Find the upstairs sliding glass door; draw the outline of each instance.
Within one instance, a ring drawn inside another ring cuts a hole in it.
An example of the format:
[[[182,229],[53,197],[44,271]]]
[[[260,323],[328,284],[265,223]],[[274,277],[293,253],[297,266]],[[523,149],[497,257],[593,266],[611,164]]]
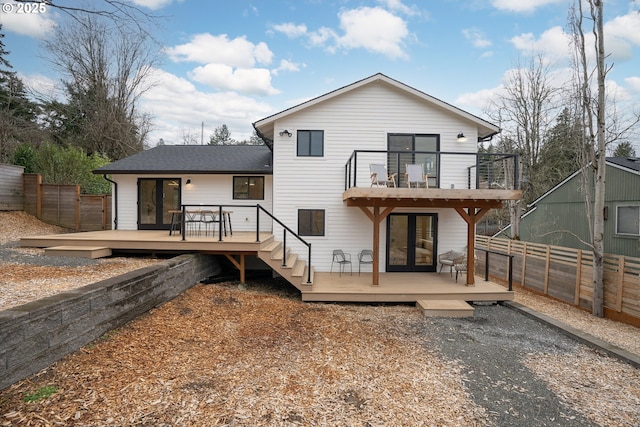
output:
[[[436,154],[415,153],[420,151],[435,152],[439,151],[439,135],[415,134],[388,134],[388,151],[402,152],[399,154],[393,153],[389,153],[388,160],[388,170],[392,173],[396,172],[398,177],[397,181],[399,187],[406,187],[405,164],[423,164],[425,174],[428,176],[429,187],[434,188],[438,187],[439,166],[438,157]]]

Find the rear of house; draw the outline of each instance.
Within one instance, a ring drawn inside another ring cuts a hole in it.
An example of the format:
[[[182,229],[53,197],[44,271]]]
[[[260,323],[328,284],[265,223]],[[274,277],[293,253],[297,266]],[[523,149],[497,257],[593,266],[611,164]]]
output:
[[[421,164],[428,177],[429,188],[452,191],[477,187],[478,169],[477,144],[479,140],[488,139],[500,130],[496,126],[381,74],[370,77],[254,123],[255,128],[273,149],[273,208],[275,216],[292,228],[313,247],[313,265],[316,271],[331,271],[333,250],[340,249],[350,254],[357,265],[357,254],[364,249],[375,249],[371,222],[366,211],[345,203],[344,194],[349,187],[370,188],[369,164],[385,163],[390,173],[397,173],[398,191],[406,190],[405,164]],[[436,271],[438,254],[450,250],[462,251],[468,244],[468,225],[455,207],[463,208],[467,205],[452,203],[428,203],[434,198],[417,189],[408,198],[422,199],[422,203],[413,204],[409,201],[393,206],[379,226],[380,257],[378,267],[380,272],[405,271]]]

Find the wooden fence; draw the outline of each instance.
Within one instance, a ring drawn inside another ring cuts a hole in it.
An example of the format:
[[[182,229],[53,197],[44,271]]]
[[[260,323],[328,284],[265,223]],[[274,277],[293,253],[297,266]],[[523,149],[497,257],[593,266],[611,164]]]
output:
[[[42,184],[42,177],[38,174],[23,174],[24,194],[24,210],[28,213],[47,223],[56,225],[76,231],[91,231],[111,229],[111,195],[86,195],[80,194],[80,187],[76,185],[62,185]]]
[[[577,249],[532,243],[501,238],[493,238],[485,236],[476,236],[477,247],[513,255],[513,282],[525,288],[557,299],[587,310],[591,312],[593,292],[593,257],[592,252]],[[640,259],[618,255],[606,254],[604,260],[604,293],[605,317],[640,326]],[[492,279],[507,280],[508,274],[507,263],[508,257],[489,253],[489,275]],[[484,274],[486,253],[478,250],[477,274]]]
[[[20,166],[8,165],[0,165],[0,210],[23,210],[23,182],[22,177],[24,168]]]

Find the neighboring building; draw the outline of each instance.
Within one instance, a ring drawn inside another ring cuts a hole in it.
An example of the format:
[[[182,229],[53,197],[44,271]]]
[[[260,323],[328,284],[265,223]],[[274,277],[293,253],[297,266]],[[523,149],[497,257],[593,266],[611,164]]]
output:
[[[374,285],[380,271],[436,271],[437,254],[450,250],[473,249],[476,222],[490,209],[502,206],[503,201],[522,198],[514,180],[503,177],[505,186],[491,187],[501,173],[485,176],[492,171],[503,171],[503,162],[514,162],[514,155],[477,155],[478,142],[488,140],[500,130],[495,125],[381,74],[377,74],[255,122],[254,127],[267,146],[160,146],[100,168],[96,173],[110,174],[117,186],[114,191],[114,210],[120,229],[168,228],[170,221],[169,211],[183,205],[206,204],[223,205],[234,212],[233,229],[251,229],[256,219],[241,204],[260,203],[280,221],[313,246],[311,265],[318,273],[332,269],[332,251],[338,248],[353,255],[355,264],[357,254],[364,249],[375,250]],[[398,188],[376,188],[371,185],[369,168],[372,163],[384,164],[397,178]],[[406,187],[405,164],[422,164],[430,189]],[[252,193],[252,182],[263,189],[259,195]],[[273,223],[273,235],[280,237],[279,224]]]
[[[521,218],[520,229],[520,239],[524,241],[581,249],[590,249],[587,243],[591,242],[584,194],[582,190],[584,183],[583,175],[585,168],[575,172],[529,205],[528,210]],[[636,257],[640,257],[640,158],[617,158],[611,157],[606,159],[606,176],[604,245],[605,253]],[[496,236],[510,237],[510,228],[508,227]],[[589,184],[593,190],[593,181],[591,169],[589,167]]]

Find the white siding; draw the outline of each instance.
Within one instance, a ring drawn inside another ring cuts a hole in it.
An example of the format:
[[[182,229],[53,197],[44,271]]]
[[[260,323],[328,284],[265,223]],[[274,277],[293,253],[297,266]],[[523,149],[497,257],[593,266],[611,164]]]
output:
[[[476,153],[477,130],[472,124],[442,109],[428,105],[418,98],[384,84],[370,84],[283,118],[275,124],[274,157],[274,212],[277,218],[297,232],[297,209],[326,209],[326,235],[322,237],[305,237],[313,246],[313,264],[317,271],[330,271],[332,249],[340,248],[352,254],[354,266],[357,270],[357,252],[372,246],[372,222],[357,208],[345,206],[341,197],[344,190],[345,165],[354,150],[387,150],[387,133],[409,133],[440,134],[440,151]],[[436,212],[439,216],[439,253],[449,249],[462,249],[466,244],[466,224],[453,209],[431,209],[423,212]],[[457,188],[467,188],[466,165],[475,163],[475,156],[460,156],[454,159],[442,157],[441,182],[448,189],[452,183]],[[324,130],[324,158],[296,157],[296,130]],[[368,165],[376,156],[359,159],[359,185],[369,186]],[[381,225],[381,271],[384,271],[385,262],[386,222]],[[469,139],[464,143],[456,142],[456,136],[461,130]],[[292,133],[291,137],[278,135],[285,129]],[[386,158],[377,154],[377,161],[384,163]],[[398,208],[393,212],[403,212]]]
[[[256,223],[256,207],[239,207],[243,205],[254,205],[259,204],[269,211],[272,211],[272,175],[250,175],[254,176],[265,176],[264,200],[233,200],[233,175],[185,175],[181,176],[171,175],[143,176],[143,178],[182,178],[182,204],[190,205],[224,205],[224,209],[232,211],[231,218],[234,231],[255,231]],[[137,199],[138,195],[137,184],[139,176],[131,175],[114,175],[112,179],[118,183],[118,211],[117,215],[118,221],[118,229],[127,230],[134,230],[138,229],[137,220]],[[261,217],[261,228],[266,227],[269,222]],[[113,190],[113,210],[115,219],[115,190]],[[188,178],[192,181],[190,185],[185,185]],[[235,176],[247,176],[247,174],[239,174]]]

